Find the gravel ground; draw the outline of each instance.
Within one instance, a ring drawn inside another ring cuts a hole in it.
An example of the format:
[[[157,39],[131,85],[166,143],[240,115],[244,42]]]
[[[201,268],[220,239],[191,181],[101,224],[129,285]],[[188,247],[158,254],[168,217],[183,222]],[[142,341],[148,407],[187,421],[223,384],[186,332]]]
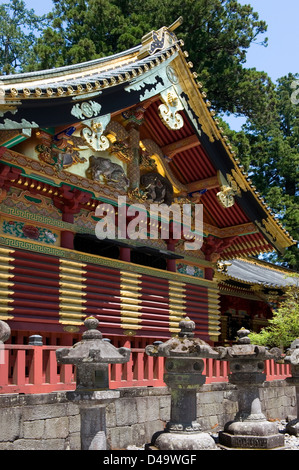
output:
[[[299,450],[299,436],[297,437],[293,435],[291,435],[285,432],[287,421],[279,421],[278,424],[278,430],[284,434],[285,438],[285,447],[286,447],[290,450]]]

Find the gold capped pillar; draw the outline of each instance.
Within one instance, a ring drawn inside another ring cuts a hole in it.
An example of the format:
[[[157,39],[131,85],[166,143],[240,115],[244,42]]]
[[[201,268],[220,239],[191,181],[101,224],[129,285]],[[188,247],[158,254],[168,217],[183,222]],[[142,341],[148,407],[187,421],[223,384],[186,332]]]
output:
[[[59,291],[59,322],[64,325],[69,325],[78,326],[83,325],[83,320],[86,315],[85,299],[86,293],[84,292],[86,279],[84,276],[86,275],[85,264],[67,260],[65,259],[60,259],[60,263],[59,272],[60,272],[59,281],[60,286]]]
[[[0,250],[0,320],[9,320],[15,318],[12,314],[13,308],[10,304],[14,301],[10,296],[14,293],[13,289],[14,283],[12,279],[14,276],[12,272],[13,270],[13,263],[14,259],[13,255],[15,251],[1,247]]]
[[[120,285],[121,307],[121,328],[126,330],[125,334],[131,335],[135,334],[136,330],[141,329],[141,314],[141,305],[142,301],[141,296],[142,296],[141,291],[142,290],[141,283],[142,283],[140,274],[122,271],[121,272]]]
[[[179,324],[182,319],[186,316],[186,304],[185,300],[186,296],[185,284],[180,282],[173,281],[169,281],[169,329],[171,333],[177,333],[180,331]]]

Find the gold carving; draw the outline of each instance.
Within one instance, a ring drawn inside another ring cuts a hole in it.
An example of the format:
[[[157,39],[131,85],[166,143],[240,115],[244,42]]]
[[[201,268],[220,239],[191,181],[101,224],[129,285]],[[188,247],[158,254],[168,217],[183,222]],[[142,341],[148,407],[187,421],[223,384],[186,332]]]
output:
[[[226,179],[220,171],[218,171],[218,178],[220,182],[221,186],[221,191],[217,193],[217,197],[220,203],[223,207],[228,208],[233,206],[235,202],[235,196],[241,197],[241,190],[236,180],[230,174],[226,174]],[[240,178],[238,174],[233,169],[232,172],[237,178],[240,183]]]
[[[246,185],[241,176],[235,169],[232,169],[231,174],[232,172],[232,177],[242,190],[246,192],[247,190],[247,189]],[[228,175],[227,176],[228,178]]]
[[[267,232],[271,235],[274,240],[277,240],[277,228],[273,225],[269,219],[263,219],[262,222]]]
[[[160,96],[163,102],[159,107],[159,113],[161,118],[163,122],[169,129],[174,130],[178,130],[184,126],[184,121],[182,116],[177,112],[184,109],[182,104],[174,88],[172,88],[162,92]]]
[[[217,193],[217,197],[220,203],[223,207],[228,208],[233,206],[235,202],[234,195],[235,197],[235,194],[232,188],[228,186],[221,186],[221,191]]]
[[[147,192],[143,192],[138,189],[140,188],[136,188],[132,190],[128,190],[128,196],[129,200],[134,201],[136,201],[144,203],[147,199]]]
[[[167,177],[173,186],[176,193],[183,193],[187,194],[188,192],[186,186],[181,183],[173,174],[168,162],[164,157],[164,154],[160,147],[151,139],[144,139],[141,145],[147,155],[151,157],[155,162],[159,173],[163,176]]]
[[[83,138],[85,139],[87,143],[93,150],[98,151],[103,151],[108,149],[110,145],[110,141],[103,133],[106,127],[110,120],[110,114],[85,121],[83,123],[86,127],[83,128],[81,133]]]
[[[85,163],[86,159],[80,156],[78,149],[74,147],[73,142],[67,139],[61,139],[61,142],[59,143],[60,147],[54,146],[54,141],[50,135],[41,131],[36,132],[36,137],[42,142],[35,147],[35,149],[39,154],[38,156],[39,160],[53,167],[55,171],[59,171],[70,167],[75,164],[80,163]]]
[[[266,233],[269,238],[271,239],[272,243],[276,243],[281,247],[279,248],[283,248],[290,245],[286,244],[285,238],[279,229],[275,224],[270,218],[266,218],[268,219],[263,219],[262,222],[256,221],[255,222],[261,230],[262,232]]]

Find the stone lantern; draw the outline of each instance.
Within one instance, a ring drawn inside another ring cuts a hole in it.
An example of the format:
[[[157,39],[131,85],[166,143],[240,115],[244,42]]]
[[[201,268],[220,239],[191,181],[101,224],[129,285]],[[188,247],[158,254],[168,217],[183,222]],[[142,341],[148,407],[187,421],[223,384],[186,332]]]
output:
[[[124,347],[117,349],[108,341],[102,338],[102,333],[97,329],[99,322],[95,317],[89,317],[83,322],[87,329],[82,336],[82,340],[69,348],[64,348],[56,350],[56,355],[58,363],[71,364],[76,365],[76,390],[93,391],[107,389],[109,388],[108,364],[125,363],[129,361],[130,355],[130,350]]]
[[[61,348],[56,351],[57,362],[65,364],[74,364],[76,367],[76,390],[73,392],[67,392],[67,399],[78,404],[80,408],[81,422],[81,450],[106,450],[107,446],[106,439],[106,403],[118,398],[120,395],[119,391],[113,390],[109,390],[109,375],[108,370],[109,364],[122,363],[128,362],[130,357],[130,350],[123,347],[116,349],[109,341],[102,338],[101,332],[97,329],[99,322],[95,317],[88,317],[83,323],[87,329],[82,336],[82,340],[69,348]]]
[[[8,324],[5,322],[1,320],[0,321],[0,341],[3,343],[8,340],[11,334],[11,330]]]
[[[299,337],[292,344],[290,350],[289,348],[288,355],[284,358],[285,363],[290,364],[291,368],[292,377],[288,377],[286,380],[290,385],[294,385],[296,389],[297,407],[297,419],[291,421],[287,424],[286,431],[290,434],[295,435],[299,437]]]
[[[202,358],[218,358],[218,353],[206,343],[198,338],[194,338],[195,323],[188,318],[186,318],[179,323],[181,330],[178,336],[172,338],[164,343],[155,343],[146,347],[145,351],[150,356],[166,357],[164,380],[170,389],[171,393],[171,413],[170,420],[167,424],[165,430],[154,435],[150,447],[162,450],[196,450],[215,449],[216,445],[214,439],[207,433],[202,432],[200,424],[196,421],[197,417],[197,391],[205,382],[205,377],[202,373],[204,368],[204,362]]]
[[[266,347],[260,346],[252,345],[248,336],[249,330],[243,328],[237,332],[239,342],[231,347],[220,347],[216,348],[220,354],[220,360],[224,360],[230,362],[230,367],[229,382],[238,386],[238,400],[239,410],[234,420],[225,424],[224,431],[219,433],[219,443],[226,447],[235,448],[248,448],[265,449],[276,448],[284,446],[284,436],[278,433],[276,424],[268,421],[262,412],[259,394],[259,387],[266,381],[266,374],[263,372],[265,365],[264,361],[268,359],[280,360],[283,354],[280,349],[274,348],[269,351]]]
[[[10,338],[11,334],[11,330],[8,324],[5,322],[1,320],[0,321],[0,364],[4,364],[5,359],[4,356],[4,342],[5,342]]]

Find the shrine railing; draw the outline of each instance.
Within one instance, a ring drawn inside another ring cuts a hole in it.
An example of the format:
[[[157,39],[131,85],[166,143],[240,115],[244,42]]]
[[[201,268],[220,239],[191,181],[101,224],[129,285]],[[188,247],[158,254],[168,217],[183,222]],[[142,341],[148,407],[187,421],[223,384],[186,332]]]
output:
[[[73,365],[67,365],[57,364],[56,357],[56,350],[59,346],[46,346],[12,345],[8,344],[0,352],[0,394],[19,393],[25,394],[48,393],[54,391],[75,390],[75,371]],[[139,386],[149,386],[153,387],[166,386],[163,381],[164,365],[164,358],[158,357],[157,358],[146,355],[143,348],[132,348],[130,361],[125,364],[115,364],[110,366],[110,389]],[[228,362],[206,359],[204,372],[207,384],[228,381]],[[289,365],[276,363],[272,360],[266,362],[265,372],[269,381],[284,379],[290,375]]]

